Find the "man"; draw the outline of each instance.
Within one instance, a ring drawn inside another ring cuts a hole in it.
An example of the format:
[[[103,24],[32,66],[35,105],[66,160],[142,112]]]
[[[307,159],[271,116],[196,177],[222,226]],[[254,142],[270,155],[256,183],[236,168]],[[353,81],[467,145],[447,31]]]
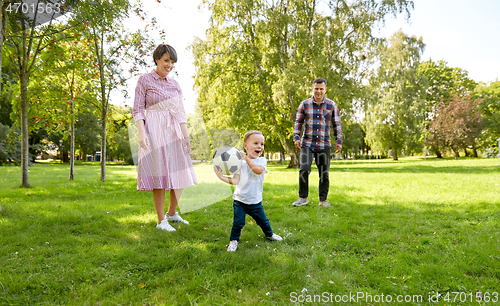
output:
[[[327,201],[329,186],[329,173],[331,148],[330,133],[330,125],[333,125],[333,133],[336,139],[336,152],[340,152],[342,148],[342,135],[341,120],[338,108],[336,103],[326,98],[327,82],[324,78],[316,78],[313,83],[313,97],[301,102],[297,110],[296,118],[294,126],[294,132],[295,146],[300,149],[299,193],[299,199],[292,204],[295,206],[302,206],[308,204],[309,175],[311,171],[312,160],[315,159],[319,174],[319,206],[331,206]],[[300,134],[305,122],[305,126],[302,135],[302,141]]]

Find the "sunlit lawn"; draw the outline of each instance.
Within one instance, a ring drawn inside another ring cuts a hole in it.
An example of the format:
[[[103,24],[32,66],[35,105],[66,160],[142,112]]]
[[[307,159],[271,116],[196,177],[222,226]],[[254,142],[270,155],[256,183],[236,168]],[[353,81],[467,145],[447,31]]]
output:
[[[0,305],[186,305],[287,304],[300,299],[316,298],[316,304],[326,301],[324,293],[331,297],[361,293],[374,295],[422,295],[422,305],[474,305],[478,289],[493,300],[495,292],[500,293],[500,159],[431,159],[407,158],[396,162],[388,160],[334,161],[331,167],[330,208],[318,207],[317,170],[311,173],[310,204],[301,208],[290,205],[298,195],[298,170],[270,163],[264,186],[264,206],[274,231],[286,239],[282,242],[267,242],[258,226],[248,216],[237,253],[228,253],[226,249],[232,222],[232,203],[228,185],[219,190],[208,182],[194,194],[186,190],[184,201],[200,206],[184,206],[184,210],[197,209],[182,215],[192,224],[176,226],[178,232],[170,233],[157,230],[151,192],[136,192],[135,170],[132,166],[108,165],[106,183],[99,182],[99,165],[95,164],[76,165],[75,181],[67,181],[69,165],[37,164],[30,168],[30,189],[20,189],[20,167],[0,167]],[[466,292],[466,301],[445,301],[446,293]],[[209,165],[199,165],[197,171],[204,178],[212,176]],[[428,303],[428,296],[441,293],[440,303]],[[395,304],[359,300],[355,305]]]

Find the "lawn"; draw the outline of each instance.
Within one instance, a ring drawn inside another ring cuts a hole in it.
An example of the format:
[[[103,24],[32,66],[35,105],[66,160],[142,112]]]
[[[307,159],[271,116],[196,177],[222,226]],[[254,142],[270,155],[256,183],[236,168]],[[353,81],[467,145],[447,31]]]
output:
[[[274,232],[284,237],[282,242],[267,242],[258,226],[248,216],[237,253],[226,252],[232,221],[231,189],[215,191],[212,187],[200,189],[195,199],[186,191],[186,200],[203,203],[192,211],[180,214],[192,224],[176,226],[178,232],[172,233],[157,230],[151,192],[136,192],[135,170],[132,166],[108,165],[106,182],[99,182],[99,167],[95,164],[76,165],[74,181],[67,181],[69,166],[57,164],[36,164],[30,168],[30,189],[20,189],[20,167],[0,167],[0,305],[245,305],[264,304],[287,305],[311,301],[315,304],[327,304],[344,299],[346,305],[387,305],[406,300],[409,304],[432,305],[494,305],[500,301],[500,159],[436,159],[404,158],[399,161],[386,160],[332,161],[329,201],[333,207],[318,207],[317,170],[313,169],[310,181],[310,204],[303,207],[291,206],[298,193],[298,170],[270,163],[265,180],[263,203]],[[210,177],[209,165],[198,165],[197,172]],[[485,301],[477,303],[478,295]]]

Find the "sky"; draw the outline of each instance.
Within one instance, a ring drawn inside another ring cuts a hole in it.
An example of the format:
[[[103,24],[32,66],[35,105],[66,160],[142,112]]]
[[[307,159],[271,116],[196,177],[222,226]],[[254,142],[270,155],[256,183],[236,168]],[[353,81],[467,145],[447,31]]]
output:
[[[445,60],[450,67],[457,67],[467,70],[470,78],[478,82],[490,82],[500,78],[500,0],[414,0],[414,8],[408,21],[402,16],[388,18],[385,26],[379,31],[377,36],[388,38],[400,28],[407,34],[422,37],[426,46],[421,60]],[[178,52],[178,61],[175,68],[176,77],[183,91],[186,112],[193,112],[197,95],[193,89],[195,69],[191,52],[186,49],[193,41],[197,37],[204,39],[210,16],[207,8],[197,9],[202,0],[162,0],[161,5],[154,1],[146,1],[146,8],[153,15],[157,17],[158,23],[166,30],[166,40],[157,42],[171,44]],[[129,90],[132,97],[137,79],[132,79],[129,83]],[[117,101],[113,97],[113,103],[121,105],[125,104],[132,105],[132,100]],[[149,71],[155,68],[152,64],[150,67],[144,67],[144,71]]]

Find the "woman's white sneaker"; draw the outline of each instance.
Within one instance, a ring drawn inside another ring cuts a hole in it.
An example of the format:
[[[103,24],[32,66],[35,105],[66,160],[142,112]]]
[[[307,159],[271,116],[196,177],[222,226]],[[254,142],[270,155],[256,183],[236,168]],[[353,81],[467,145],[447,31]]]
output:
[[[172,216],[169,216],[168,213],[165,215],[165,217],[168,221],[175,222],[181,222],[185,224],[189,224],[189,222],[183,219],[179,216],[178,212],[174,212],[176,213]]]
[[[162,220],[160,224],[157,224],[156,228],[167,231],[172,232],[176,231],[176,229],[171,226],[165,218],[164,220]]]

